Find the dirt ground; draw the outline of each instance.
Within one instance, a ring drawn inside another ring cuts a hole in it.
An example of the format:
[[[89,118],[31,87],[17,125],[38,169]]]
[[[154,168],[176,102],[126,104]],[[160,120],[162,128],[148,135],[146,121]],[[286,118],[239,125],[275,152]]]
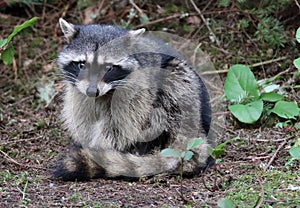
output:
[[[219,164],[196,177],[183,179],[183,191],[188,203],[180,197],[180,182],[178,176],[157,176],[134,181],[95,179],[84,182],[64,182],[51,179],[49,171],[57,161],[58,155],[63,153],[70,140],[68,133],[62,128],[60,120],[61,97],[63,86],[55,64],[55,58],[64,41],[58,25],[59,16],[75,23],[90,23],[94,22],[116,24],[134,28],[144,27],[148,30],[163,30],[201,43],[200,48],[209,55],[217,70],[221,80],[224,81],[229,66],[239,63],[253,65],[252,69],[258,79],[270,78],[280,74],[276,82],[286,90],[288,95],[287,99],[299,102],[299,90],[291,88],[291,85],[299,85],[300,80],[296,73],[297,69],[291,64],[298,55],[298,46],[291,42],[294,38],[296,29],[300,26],[299,19],[299,9],[293,0],[288,7],[277,12],[276,16],[284,26],[287,42],[281,47],[271,47],[255,38],[255,31],[250,28],[239,30],[237,25],[242,18],[247,18],[251,24],[260,21],[258,17],[239,7],[236,1],[232,1],[228,7],[220,7],[216,1],[195,1],[197,6],[193,6],[193,1],[187,1],[167,3],[167,1],[139,1],[135,3],[131,1],[101,1],[85,5],[83,1],[61,1],[57,3],[50,1],[31,1],[27,4],[23,3],[10,4],[5,1],[0,1],[0,39],[6,37],[15,26],[34,16],[39,17],[34,27],[19,34],[13,41],[15,49],[15,58],[12,65],[6,66],[0,61],[0,207],[217,207],[218,200],[225,198],[232,198],[237,207],[300,207],[300,190],[299,161],[294,161],[287,169],[286,164],[290,158],[288,150],[300,136],[299,130],[291,125],[279,129],[275,124],[283,121],[273,116],[261,120],[255,125],[243,125],[233,118],[226,108],[213,114],[217,118],[225,116],[225,122],[218,122],[217,140],[219,144],[235,137],[237,139],[225,146],[226,154],[222,156]],[[209,25],[204,24],[202,17],[212,27],[213,33],[209,32]],[[212,34],[216,36],[219,42],[211,42]],[[43,93],[52,97],[42,99]],[[299,124],[299,116],[292,124]],[[94,20],[92,14],[98,14]],[[150,20],[145,20],[145,13]]]

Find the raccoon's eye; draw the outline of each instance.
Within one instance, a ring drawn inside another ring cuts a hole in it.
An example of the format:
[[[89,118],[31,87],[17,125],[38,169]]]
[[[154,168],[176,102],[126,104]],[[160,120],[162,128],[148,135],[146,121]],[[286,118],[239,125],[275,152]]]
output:
[[[112,66],[109,66],[109,65],[105,67],[108,73],[109,72],[112,70]]]
[[[115,70],[121,70],[123,68],[119,65],[113,65],[111,68]]]
[[[127,77],[132,71],[129,69],[121,67],[123,66],[117,65],[111,65],[109,69],[105,74],[103,77],[104,82],[109,83],[115,81],[121,80]]]
[[[77,65],[80,70],[84,70],[85,68],[85,62],[78,62]]]
[[[123,68],[121,66],[117,65],[112,65],[110,66],[106,66],[107,72],[109,72],[113,70],[120,70]]]

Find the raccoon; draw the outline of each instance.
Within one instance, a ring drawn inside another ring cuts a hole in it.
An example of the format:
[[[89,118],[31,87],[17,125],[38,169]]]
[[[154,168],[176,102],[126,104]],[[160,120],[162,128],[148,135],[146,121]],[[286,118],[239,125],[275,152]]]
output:
[[[71,148],[65,154],[53,171],[54,177],[63,180],[86,180],[99,177],[108,178],[136,178],[164,173],[169,174],[178,174],[180,170],[181,159],[174,157],[165,157],[161,155],[161,149],[170,148],[180,151],[184,151],[188,142],[197,137],[202,137],[205,141],[196,148],[192,150],[194,154],[191,160],[185,162],[183,166],[183,174],[187,176],[194,176],[213,163],[213,159],[209,156],[208,147],[213,147],[215,139],[205,139],[209,133],[211,121],[211,110],[208,91],[203,81],[193,68],[185,61],[178,52],[162,41],[147,34],[144,29],[128,30],[112,25],[101,25],[97,24],[85,25],[74,25],[61,18],[59,23],[67,44],[59,53],[57,59],[58,68],[62,72],[65,82],[64,102],[62,112],[62,118],[65,126],[71,134],[72,138]]]

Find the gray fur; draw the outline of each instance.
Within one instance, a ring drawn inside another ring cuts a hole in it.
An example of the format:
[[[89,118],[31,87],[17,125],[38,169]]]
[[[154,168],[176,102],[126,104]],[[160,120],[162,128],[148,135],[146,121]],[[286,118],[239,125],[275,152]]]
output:
[[[179,151],[185,150],[186,144],[192,139],[199,137],[205,138],[206,134],[201,125],[201,96],[207,96],[198,88],[201,80],[193,69],[185,63],[177,52],[169,47],[165,43],[144,34],[144,29],[133,31],[125,30],[115,26],[99,25],[80,26],[71,24],[60,18],[60,25],[69,44],[64,47],[59,54],[57,59],[59,68],[69,81],[66,81],[62,118],[66,127],[70,132],[75,143],[79,144],[80,148],[64,158],[55,172],[56,177],[68,180],[80,178],[77,174],[77,169],[84,168],[88,169],[81,178],[86,179],[95,177],[99,175],[107,177],[139,177],[153,175],[161,173],[179,173],[179,158],[164,157],[160,155],[160,150],[167,147],[173,148]],[[195,150],[194,158],[184,164],[184,172],[188,174],[206,166],[206,162],[209,155],[207,147],[213,145],[205,142]],[[106,83],[102,80],[106,72],[106,68],[112,65],[116,65],[129,70],[129,74],[123,79]],[[139,148],[154,141],[166,132],[168,136],[163,146],[155,146],[144,154]],[[78,71],[78,76],[74,76],[74,72],[66,71],[66,66],[71,63],[85,63],[79,66],[84,68]],[[172,57],[163,68],[157,63],[162,63],[165,56],[159,54],[165,54]]]

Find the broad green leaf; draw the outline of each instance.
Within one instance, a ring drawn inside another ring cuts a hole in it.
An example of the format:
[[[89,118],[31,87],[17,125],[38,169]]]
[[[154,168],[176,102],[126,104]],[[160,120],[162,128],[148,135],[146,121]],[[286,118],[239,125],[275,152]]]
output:
[[[12,33],[8,36],[7,41],[8,42],[10,42],[13,37],[19,32],[24,29],[34,24],[34,23],[37,19],[37,17],[33,17],[32,19],[26,21],[22,24],[14,27],[14,29]]]
[[[296,32],[296,39],[300,44],[300,27],[299,27]]]
[[[186,161],[189,161],[192,157],[194,154],[192,151],[188,151],[184,154],[186,155],[182,158]]]
[[[283,95],[281,95],[277,93],[273,92],[268,92],[270,93],[262,93],[261,95],[261,99],[271,102],[276,102],[283,99]]]
[[[219,206],[217,207],[224,208],[235,208],[234,204],[233,204],[232,200],[225,198],[220,200],[219,200],[217,204]]]
[[[204,142],[205,141],[201,138],[195,138],[194,140],[190,141],[187,145],[187,150],[194,149],[195,148]]]
[[[14,51],[11,41],[8,46],[5,50],[1,52],[1,58],[2,60],[5,65],[9,65],[12,64],[13,59],[14,55]]]
[[[294,146],[290,148],[289,152],[292,157],[296,159],[300,159],[300,147],[299,147]]]
[[[165,157],[181,157],[181,154],[177,151],[173,149],[169,148],[165,148],[167,149],[163,149],[161,152],[161,155]]]
[[[273,109],[270,111],[276,114],[280,117],[288,119],[294,119],[295,117],[295,116],[299,115],[300,109],[298,107],[296,103],[292,102],[282,101],[278,101],[275,105]]]
[[[229,108],[230,112],[240,121],[244,123],[251,124],[257,121],[260,117],[262,113],[263,109],[263,102],[262,100],[259,100],[252,102],[245,105],[241,104],[230,105]]]
[[[293,61],[294,66],[298,69],[300,69],[300,58],[298,58]]]
[[[236,64],[238,65],[233,65],[229,70],[225,82],[224,87],[225,95],[227,99],[233,102],[240,102],[241,100],[242,99],[247,98],[251,98],[258,99],[259,96],[258,91],[258,85],[253,73],[251,71],[247,66]]]

